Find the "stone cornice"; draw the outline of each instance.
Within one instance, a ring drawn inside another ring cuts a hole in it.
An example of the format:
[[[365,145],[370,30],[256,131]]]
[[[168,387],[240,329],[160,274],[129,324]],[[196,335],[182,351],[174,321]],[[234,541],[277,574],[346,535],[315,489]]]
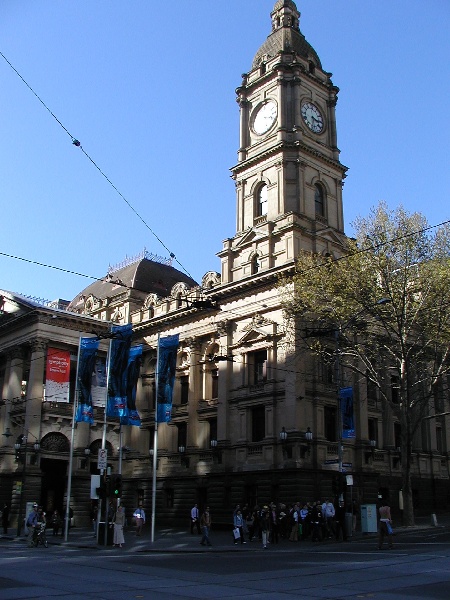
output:
[[[230,170],[232,173],[232,178],[234,178],[240,173],[247,170],[262,161],[270,158],[283,151],[296,150],[294,149],[319,159],[328,165],[341,171],[344,178],[348,168],[337,160],[328,157],[318,150],[311,148],[300,141],[290,142],[283,141],[270,148],[259,153],[253,157],[245,160],[232,167]]]

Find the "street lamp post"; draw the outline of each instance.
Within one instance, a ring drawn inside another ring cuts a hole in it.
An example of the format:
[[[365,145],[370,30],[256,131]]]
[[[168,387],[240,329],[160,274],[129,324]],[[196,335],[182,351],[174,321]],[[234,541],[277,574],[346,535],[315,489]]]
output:
[[[23,464],[21,482],[19,501],[18,519],[17,528],[17,535],[19,538],[22,527],[22,519],[23,505],[25,481],[28,449],[28,440],[26,435],[20,435],[14,445],[17,460],[19,461],[23,460]],[[36,454],[40,451],[40,445],[37,439],[34,445],[34,450]]]
[[[16,457],[20,460],[23,445],[23,465],[21,483],[19,502],[18,518],[17,529],[17,536],[19,537],[21,532],[22,526],[22,518],[23,502],[25,479],[26,470],[27,454],[27,438],[23,435],[18,437],[18,441],[14,445],[16,452]]]

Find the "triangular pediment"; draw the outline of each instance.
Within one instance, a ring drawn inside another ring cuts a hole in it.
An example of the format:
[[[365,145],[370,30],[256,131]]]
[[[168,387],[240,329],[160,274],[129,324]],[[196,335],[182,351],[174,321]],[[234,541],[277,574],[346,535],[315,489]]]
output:
[[[237,249],[241,247],[247,246],[255,241],[261,240],[267,237],[267,232],[262,230],[253,228],[249,228],[244,234],[234,239],[233,249]]]
[[[333,228],[329,227],[320,231],[320,239],[325,240],[331,244],[336,245],[334,244],[342,245],[345,236],[341,235]]]
[[[263,342],[267,343],[268,341],[273,340],[274,335],[276,335],[276,323],[265,318],[259,314],[255,314],[249,324],[243,328],[244,334],[238,341],[234,347],[254,345],[257,345]]]

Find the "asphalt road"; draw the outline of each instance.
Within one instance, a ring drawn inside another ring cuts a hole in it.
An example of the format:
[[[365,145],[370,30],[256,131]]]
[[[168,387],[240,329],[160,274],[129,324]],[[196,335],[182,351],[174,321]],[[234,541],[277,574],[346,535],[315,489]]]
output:
[[[22,541],[2,541],[0,548],[0,600],[36,600],[54,598],[60,600],[113,600],[150,599],[155,600],[220,599],[237,598],[241,600],[340,599],[402,600],[407,598],[428,600],[448,600],[450,596],[450,530],[446,528],[411,532],[397,537],[394,550],[377,551],[374,538],[355,540],[347,543],[293,544],[285,541],[264,551],[258,543],[227,547],[182,551],[144,551],[131,548],[125,551],[117,549],[55,545],[45,548],[28,549]]]

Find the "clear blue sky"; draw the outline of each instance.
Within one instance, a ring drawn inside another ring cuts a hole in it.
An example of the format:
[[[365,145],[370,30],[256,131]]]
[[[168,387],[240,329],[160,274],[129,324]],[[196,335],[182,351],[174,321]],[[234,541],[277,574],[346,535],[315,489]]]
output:
[[[239,127],[235,90],[271,29],[270,13],[276,0],[176,0],[167,3],[160,0],[0,0],[0,50],[70,132],[198,282],[206,271],[220,269],[217,253],[224,239],[235,234],[235,191],[228,169],[236,163]],[[450,77],[450,1],[440,0],[298,0],[302,31],[341,90],[337,107],[338,142],[343,163],[350,168],[343,192],[346,233],[352,234],[351,222],[383,199],[393,208],[399,203],[424,213],[431,225],[450,219],[449,119]],[[105,275],[109,266],[144,249],[164,257],[168,254],[15,73],[0,56],[0,252],[97,277]],[[91,280],[0,256],[0,288],[49,299],[75,297]]]

